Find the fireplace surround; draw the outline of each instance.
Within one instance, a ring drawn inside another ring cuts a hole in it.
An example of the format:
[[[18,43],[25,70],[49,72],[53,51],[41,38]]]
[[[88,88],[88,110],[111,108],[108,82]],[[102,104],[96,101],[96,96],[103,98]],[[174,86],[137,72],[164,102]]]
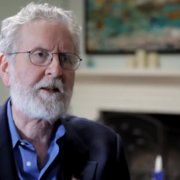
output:
[[[75,83],[74,92],[69,112],[78,116],[86,117],[93,120],[97,120],[99,116],[99,112],[102,110],[113,111],[137,112],[171,114],[180,114],[180,71],[174,70],[165,70],[157,69],[159,70],[138,69],[134,70],[118,69],[83,69],[83,68],[76,71],[76,76]]]
[[[71,114],[100,122],[110,127],[120,134],[123,141],[127,159],[131,172],[132,180],[147,180],[151,179],[151,173],[154,167],[155,159],[158,154],[163,155],[163,163],[167,180],[179,180],[180,176],[178,168],[180,167],[180,140],[180,129],[178,123],[180,115],[180,72],[173,70],[145,70],[138,69],[134,70],[120,69],[95,69],[79,69],[76,73],[76,78],[74,90],[74,93],[69,111]]]
[[[179,169],[180,165],[180,126],[178,122],[180,118],[180,115],[175,115],[167,114],[169,115],[159,114],[133,113],[119,112],[110,112],[106,111],[102,112],[98,121],[108,126],[121,135],[123,141],[126,154],[127,161],[130,169],[132,180],[147,180],[151,179],[151,174],[154,167],[155,160],[157,155],[161,155],[163,159],[163,165],[165,172],[165,180],[180,180],[180,173]]]

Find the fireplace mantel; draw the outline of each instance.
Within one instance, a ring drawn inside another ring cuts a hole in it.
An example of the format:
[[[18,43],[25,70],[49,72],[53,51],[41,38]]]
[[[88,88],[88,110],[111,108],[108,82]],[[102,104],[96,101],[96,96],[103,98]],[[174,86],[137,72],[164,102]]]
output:
[[[176,77],[180,78],[180,70],[176,70],[156,69],[130,69],[108,68],[84,68],[77,70],[76,75],[76,76],[80,77],[81,76],[111,76],[128,77],[148,77],[154,78],[159,77],[163,78],[170,77]]]
[[[98,69],[94,68],[88,69],[82,69],[77,70],[76,74],[76,78],[74,90],[74,94],[72,99],[70,109],[70,113],[81,117],[85,117],[90,119],[97,120],[99,116],[99,112],[106,110],[126,112],[136,112],[157,113],[161,113],[180,114],[180,70],[172,70],[150,69],[137,69],[133,70],[129,69]]]

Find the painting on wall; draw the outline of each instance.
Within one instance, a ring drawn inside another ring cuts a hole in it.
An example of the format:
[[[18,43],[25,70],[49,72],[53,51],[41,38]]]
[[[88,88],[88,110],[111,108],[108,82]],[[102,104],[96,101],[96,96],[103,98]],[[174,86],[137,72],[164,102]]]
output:
[[[87,54],[111,54],[134,53],[138,49],[144,49],[147,51],[155,51],[159,53],[180,53],[180,0],[85,0],[85,48]]]

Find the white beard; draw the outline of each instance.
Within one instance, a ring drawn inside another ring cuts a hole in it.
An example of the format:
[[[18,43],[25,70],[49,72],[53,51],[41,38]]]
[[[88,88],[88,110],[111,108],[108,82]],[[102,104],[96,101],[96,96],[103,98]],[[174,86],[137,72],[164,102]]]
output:
[[[59,79],[46,80],[42,80],[37,83],[32,87],[28,85],[21,84],[16,77],[16,73],[15,73],[13,68],[11,68],[11,76],[10,81],[11,85],[10,90],[10,94],[12,101],[12,102],[16,109],[20,111],[22,113],[30,118],[39,120],[43,120],[47,121],[51,123],[55,122],[58,119],[67,111],[71,98],[72,94],[72,90],[65,91],[64,88],[62,81]],[[57,87],[59,90],[59,92],[51,94],[43,90],[39,89],[43,87]]]

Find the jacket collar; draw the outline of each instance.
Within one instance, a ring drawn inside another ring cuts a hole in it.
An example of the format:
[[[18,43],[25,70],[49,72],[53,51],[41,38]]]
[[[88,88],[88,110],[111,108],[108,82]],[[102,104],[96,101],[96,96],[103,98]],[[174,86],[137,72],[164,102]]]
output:
[[[87,163],[87,162],[89,155],[89,150],[80,138],[74,129],[71,123],[69,123],[66,119],[62,117],[61,120],[61,121],[64,126],[66,130],[66,134],[65,137],[61,151],[61,157],[62,166],[65,171],[63,172],[65,173],[64,177],[69,176],[73,174],[75,177],[79,179],[80,174]]]

